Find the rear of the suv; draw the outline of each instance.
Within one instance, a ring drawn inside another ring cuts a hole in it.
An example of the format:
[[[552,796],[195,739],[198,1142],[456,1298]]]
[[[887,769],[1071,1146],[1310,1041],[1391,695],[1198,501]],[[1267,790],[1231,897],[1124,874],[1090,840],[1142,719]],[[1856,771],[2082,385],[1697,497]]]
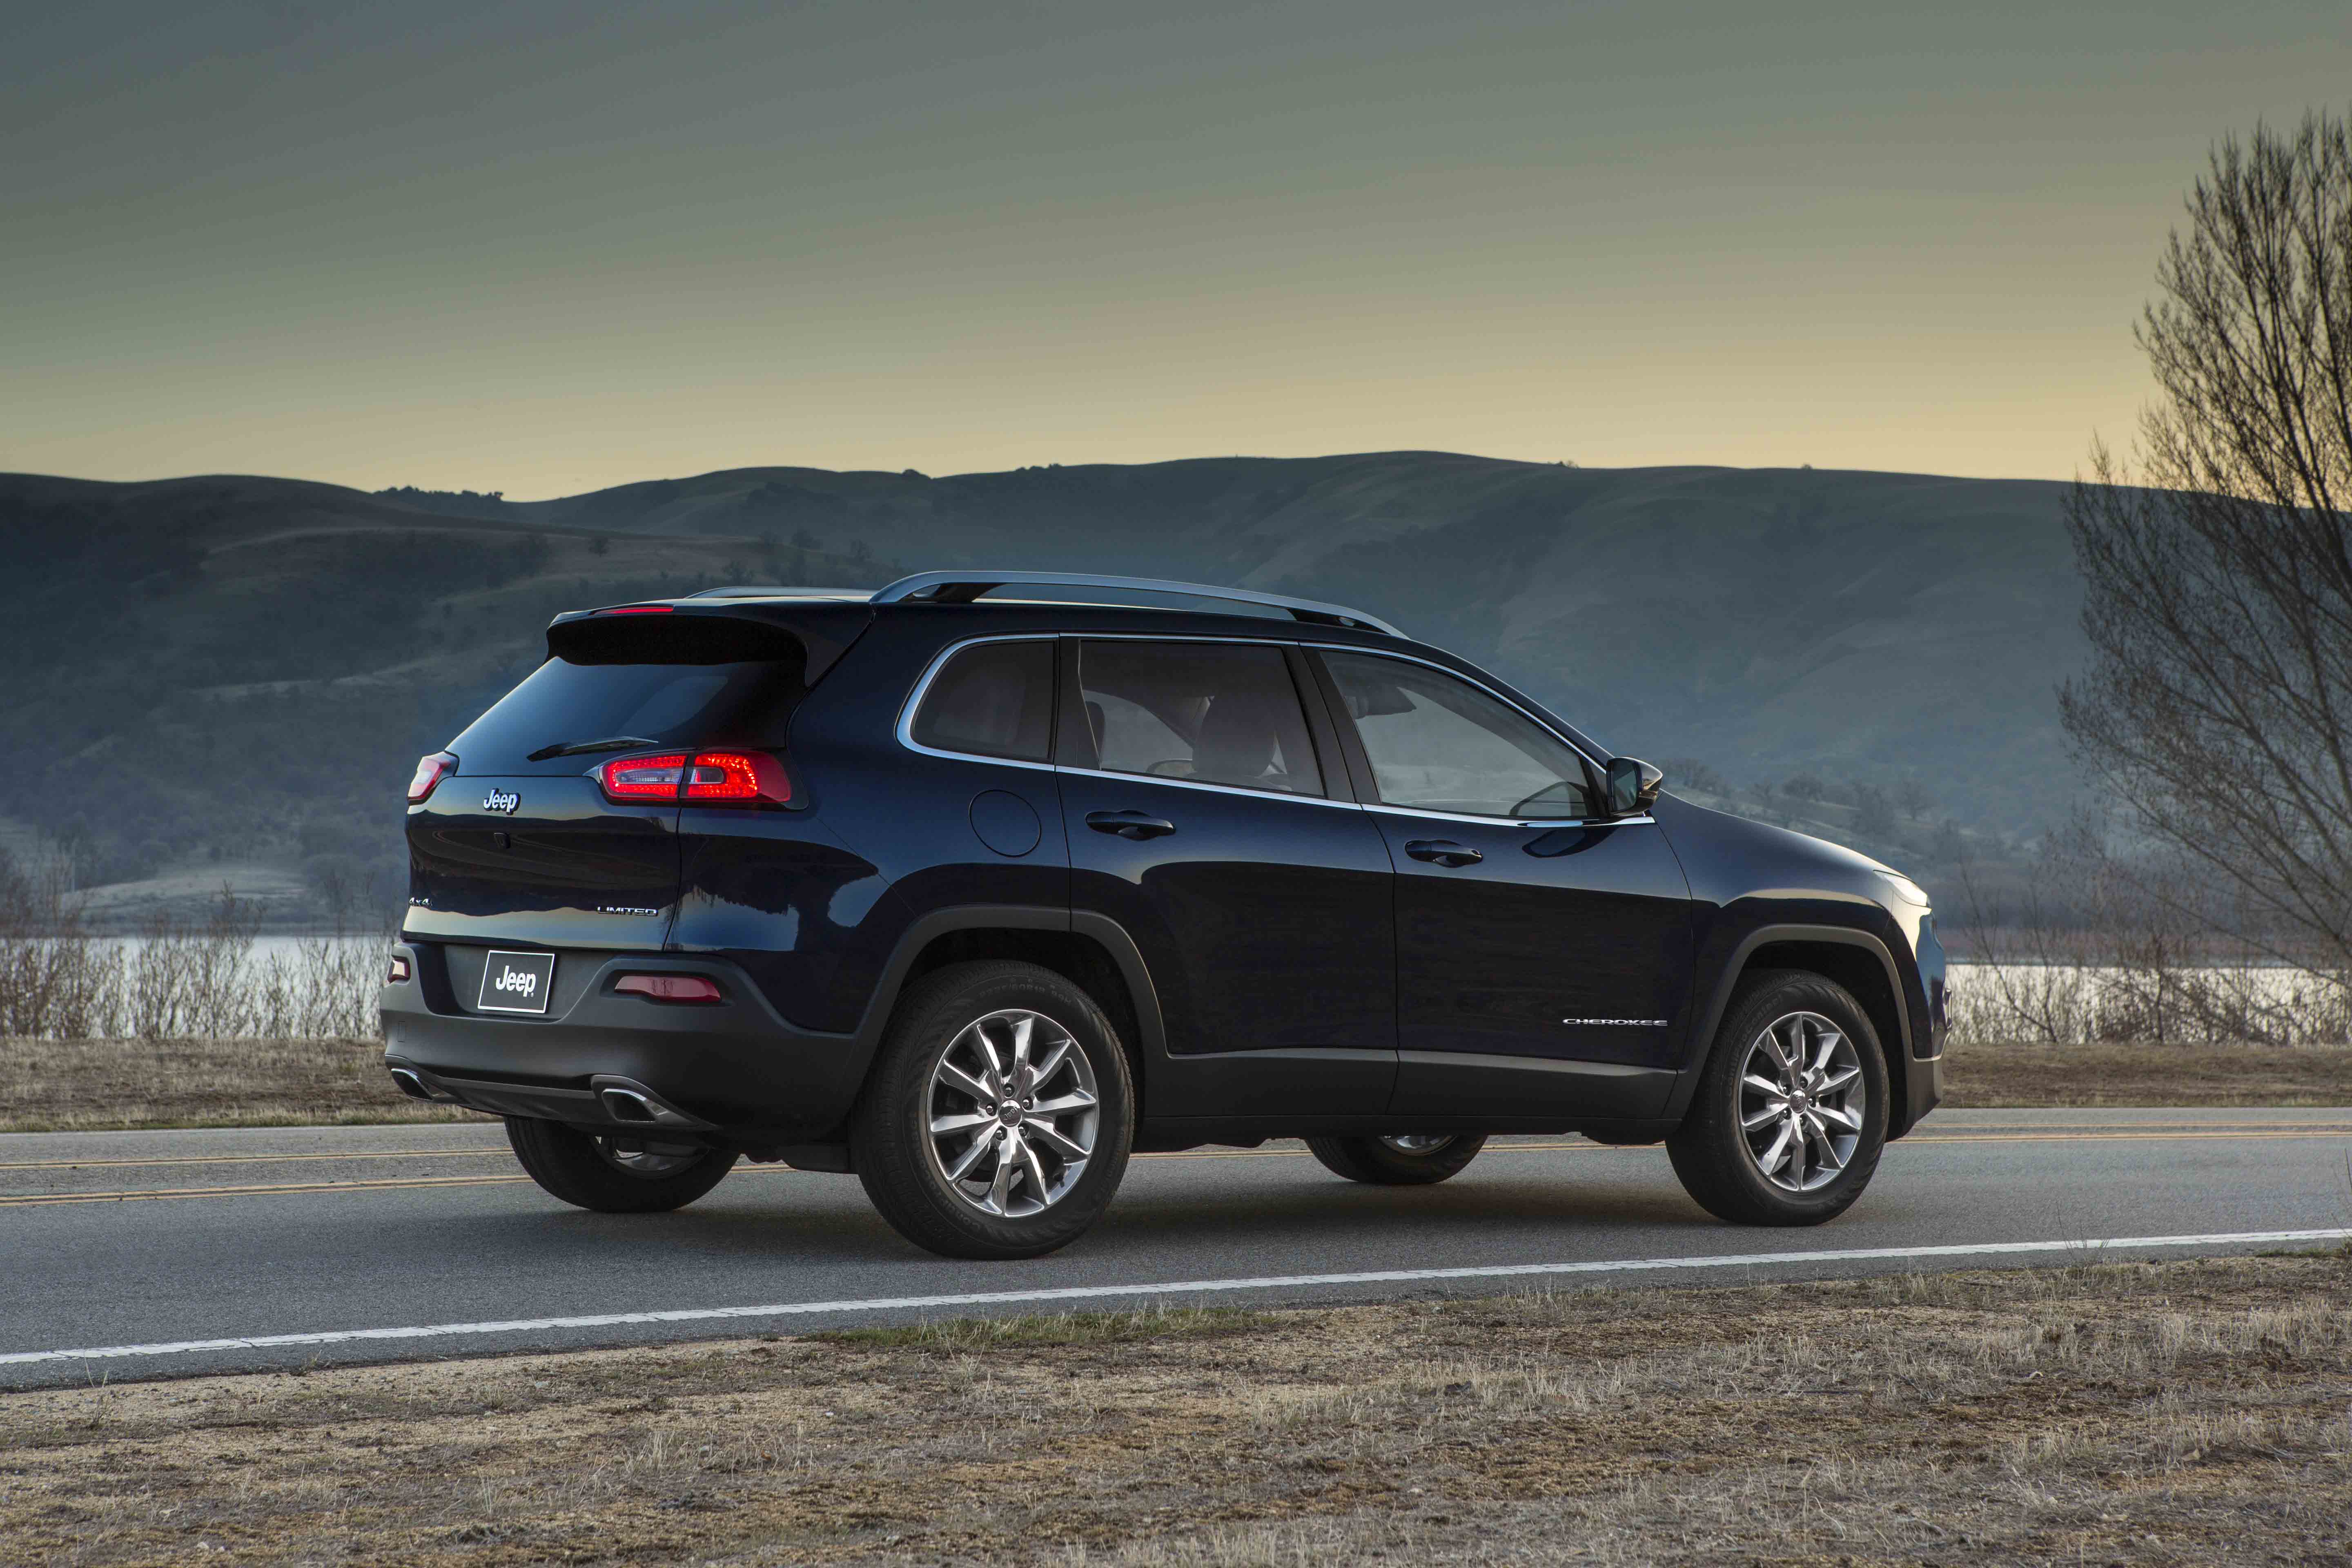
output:
[[[1487,674],[1343,607],[1239,594],[1275,613],[976,600],[992,584],[939,574],[874,595],[754,590],[566,615],[550,626],[546,663],[418,770],[408,809],[413,891],[383,1005],[388,1064],[406,1092],[504,1116],[522,1164],[551,1194],[595,1210],[669,1209],[704,1194],[741,1157],[857,1173],[887,1218],[921,1246],[960,1256],[1034,1256],[1080,1235],[1110,1201],[1129,1152],[1301,1135],[1331,1170],[1360,1182],[1428,1182],[1454,1175],[1493,1132],[1578,1131],[1612,1142],[1669,1142],[1686,1186],[1718,1215],[1758,1223],[1813,1223],[1842,1211],[1938,1089],[1941,962],[1927,914],[1874,862],[1659,796],[1656,770],[1609,754]]]

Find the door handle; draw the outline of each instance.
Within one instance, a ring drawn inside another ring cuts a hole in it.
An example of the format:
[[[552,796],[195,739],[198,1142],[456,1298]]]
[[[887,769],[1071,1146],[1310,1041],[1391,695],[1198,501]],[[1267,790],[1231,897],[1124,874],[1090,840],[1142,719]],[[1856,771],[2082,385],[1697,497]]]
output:
[[[1406,854],[1412,858],[1451,868],[1456,868],[1476,863],[1483,859],[1482,852],[1449,840],[1409,840],[1404,847]]]
[[[1177,830],[1173,823],[1140,811],[1089,811],[1085,819],[1087,826],[1096,830],[1139,841],[1171,834]]]

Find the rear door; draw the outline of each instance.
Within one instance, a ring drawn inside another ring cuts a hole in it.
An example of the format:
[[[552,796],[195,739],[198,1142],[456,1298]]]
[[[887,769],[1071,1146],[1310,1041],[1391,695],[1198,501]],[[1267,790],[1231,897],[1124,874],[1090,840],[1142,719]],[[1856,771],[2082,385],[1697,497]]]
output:
[[[680,888],[679,806],[673,798],[620,802],[608,797],[594,771],[608,761],[772,731],[778,739],[801,689],[799,664],[792,658],[709,660],[688,656],[649,634],[626,649],[612,642],[551,658],[450,743],[457,769],[408,815],[413,887],[404,928],[411,935],[569,947],[659,949],[667,939]],[[611,742],[603,748],[561,754],[561,747]]]
[[[1175,1079],[1193,1099],[1161,1101],[1159,1114],[1367,1114],[1385,1106],[1395,1070],[1391,866],[1378,829],[1346,795],[1338,759],[1319,756],[1294,671],[1297,650],[1272,643],[1094,637],[1074,639],[1077,673],[1057,768],[1070,856],[1073,907],[1106,913],[1131,933],[1148,963],[1168,1027],[1170,1052],[1193,1068]]]

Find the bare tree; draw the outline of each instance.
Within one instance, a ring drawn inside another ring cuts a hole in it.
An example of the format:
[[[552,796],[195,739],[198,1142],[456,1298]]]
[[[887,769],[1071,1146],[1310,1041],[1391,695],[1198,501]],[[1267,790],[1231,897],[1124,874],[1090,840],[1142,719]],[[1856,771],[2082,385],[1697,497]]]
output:
[[[2173,232],[2137,335],[2158,383],[2135,468],[2096,447],[2091,479],[2070,492],[2066,514],[2087,592],[2082,618],[2095,654],[2087,673],[2061,689],[2062,717],[2076,754],[2109,785],[2138,834],[2200,869],[2206,916],[2262,952],[2352,975],[2352,522],[2344,510],[2352,495],[2352,124],[2314,113],[2292,134],[2259,126],[2249,142],[2222,142],[2187,200],[2188,232]]]

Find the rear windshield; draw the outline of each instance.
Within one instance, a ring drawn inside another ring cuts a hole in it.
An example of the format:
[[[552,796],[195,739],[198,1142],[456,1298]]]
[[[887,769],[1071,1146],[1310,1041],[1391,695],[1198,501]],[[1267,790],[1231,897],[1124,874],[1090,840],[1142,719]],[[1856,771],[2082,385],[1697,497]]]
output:
[[[530,762],[529,754],[546,748],[596,740],[630,738],[655,745],[721,743],[781,746],[786,723],[802,690],[798,661],[762,660],[724,663],[582,663],[552,657],[451,742],[462,775],[582,773],[593,766],[603,754],[578,754]]]

